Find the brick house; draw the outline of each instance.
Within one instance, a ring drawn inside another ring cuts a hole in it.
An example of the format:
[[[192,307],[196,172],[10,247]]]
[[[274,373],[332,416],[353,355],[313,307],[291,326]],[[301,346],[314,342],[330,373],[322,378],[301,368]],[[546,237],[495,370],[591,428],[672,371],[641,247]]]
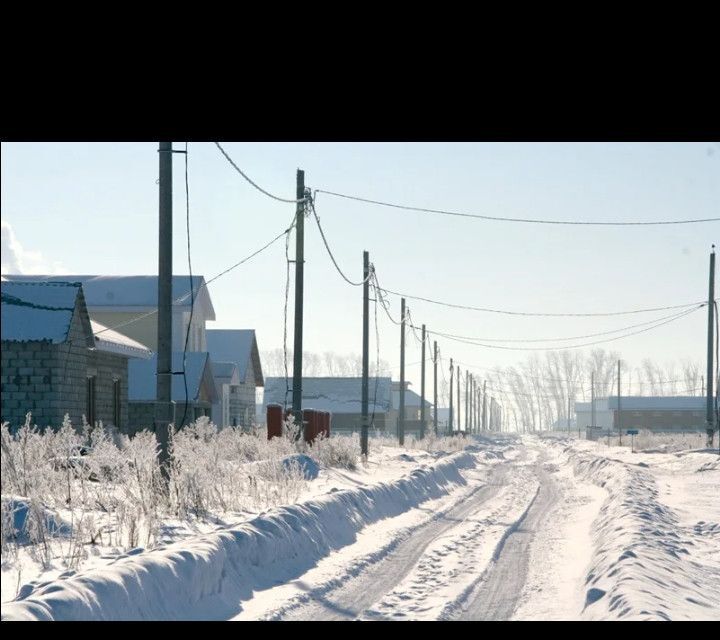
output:
[[[23,424],[27,411],[32,413],[33,423],[43,428],[47,426],[60,427],[66,412],[75,426],[81,426],[83,415],[90,424],[101,421],[122,431],[127,430],[128,358],[148,358],[151,352],[142,345],[97,323],[93,324],[89,317],[81,284],[76,282],[25,282],[3,281],[1,285],[2,341],[1,371],[2,397],[2,420],[9,422],[13,429]]]
[[[264,382],[255,330],[206,330],[207,349],[213,361],[219,397],[212,417],[218,426],[230,426],[234,424],[248,428],[255,422],[257,387],[264,387]],[[235,378],[229,365],[235,365]]]

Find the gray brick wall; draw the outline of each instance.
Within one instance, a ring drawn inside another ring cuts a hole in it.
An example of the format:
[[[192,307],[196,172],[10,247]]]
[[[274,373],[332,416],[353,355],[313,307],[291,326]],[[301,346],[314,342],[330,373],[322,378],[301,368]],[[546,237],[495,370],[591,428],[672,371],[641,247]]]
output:
[[[96,418],[108,424],[113,423],[112,379],[117,376],[121,381],[121,430],[127,429],[127,359],[119,355],[91,351],[87,348],[86,337],[78,314],[73,314],[68,343],[56,344],[44,341],[22,343],[2,341],[0,381],[1,385],[1,417],[14,429],[24,424],[26,412],[32,412],[34,424],[42,428],[49,426],[59,429],[65,414],[69,413],[72,424],[79,428],[82,423],[82,416],[87,410],[87,373],[97,373],[96,390]]]

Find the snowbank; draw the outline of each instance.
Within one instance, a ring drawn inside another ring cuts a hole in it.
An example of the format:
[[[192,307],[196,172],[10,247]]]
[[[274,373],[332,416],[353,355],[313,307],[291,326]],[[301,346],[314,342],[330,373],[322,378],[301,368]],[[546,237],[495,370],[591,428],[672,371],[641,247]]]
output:
[[[693,526],[682,525],[676,512],[660,501],[657,483],[646,463],[630,464],[567,447],[566,452],[578,476],[603,487],[609,494],[595,522],[593,559],[586,580],[586,592],[583,619],[631,619],[654,620],[685,619],[720,619],[720,566],[707,555],[706,550],[720,544],[720,524],[700,521]]]
[[[251,597],[253,592],[298,577],[332,551],[352,543],[362,528],[383,518],[395,516],[428,500],[445,494],[456,486],[467,484],[459,470],[475,467],[475,457],[462,451],[395,481],[333,492],[302,503],[271,510],[246,523],[195,539],[122,558],[107,566],[78,573],[43,585],[3,606],[2,620],[169,620],[227,619],[242,610],[242,601]]]

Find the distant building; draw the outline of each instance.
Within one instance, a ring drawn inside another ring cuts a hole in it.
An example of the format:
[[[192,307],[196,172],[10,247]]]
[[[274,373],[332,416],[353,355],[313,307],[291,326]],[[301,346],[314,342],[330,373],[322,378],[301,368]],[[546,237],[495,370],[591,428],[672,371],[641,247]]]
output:
[[[302,409],[312,409],[332,412],[332,431],[346,433],[361,430],[361,411],[362,377],[304,377],[303,382]],[[369,415],[374,421],[371,427],[394,434],[397,422],[397,410],[393,406],[391,378],[387,377],[369,378]],[[282,377],[267,377],[265,381],[263,407],[273,403],[292,407],[292,377],[287,381],[291,390],[286,395],[286,379]]]
[[[2,284],[2,372],[2,421],[9,421],[13,429],[24,423],[26,411],[32,412],[34,425],[59,428],[66,412],[75,426],[81,425],[83,415],[90,425],[99,421],[125,431],[128,424],[127,402],[128,394],[128,358],[148,358],[151,354],[145,346],[90,320],[81,284],[76,282],[15,282],[4,278]]]
[[[620,396],[620,412],[618,412],[618,397],[612,396],[608,398],[599,398],[595,400],[595,424],[592,426],[592,403],[576,403],[575,407],[578,427],[586,429],[587,439],[595,439],[611,432],[617,433],[620,426],[624,435],[626,430],[648,430],[660,433],[681,433],[687,431],[705,431],[705,416],[706,398],[699,396],[668,396],[646,397]]]
[[[218,394],[218,400],[213,411],[213,420],[220,426],[242,426],[248,428],[254,424],[256,411],[256,393],[258,387],[263,387],[265,383],[263,377],[260,357],[256,337],[254,330],[206,330],[207,349],[213,361]],[[228,367],[228,363],[234,365],[236,378]],[[222,362],[222,366],[215,365]]]
[[[174,405],[174,424],[179,428],[185,414],[185,425],[203,416],[212,417],[212,406],[217,400],[216,388],[209,356],[206,352],[173,352],[172,357],[172,372],[183,372],[183,355],[185,355],[185,375],[172,375],[171,401]],[[145,360],[132,360],[129,365],[129,388],[128,393],[129,421],[134,433],[138,430],[152,428],[154,421],[157,386],[157,355]],[[186,382],[187,384],[187,412],[185,407],[186,401]]]
[[[405,386],[404,402],[405,408],[405,418],[404,431],[406,435],[413,435],[419,438],[421,430],[420,412],[421,404],[421,396],[409,389],[410,382],[406,381]],[[400,381],[393,381],[393,406],[399,413],[400,401]],[[425,402],[425,428],[432,427],[432,412],[433,404],[426,399]]]

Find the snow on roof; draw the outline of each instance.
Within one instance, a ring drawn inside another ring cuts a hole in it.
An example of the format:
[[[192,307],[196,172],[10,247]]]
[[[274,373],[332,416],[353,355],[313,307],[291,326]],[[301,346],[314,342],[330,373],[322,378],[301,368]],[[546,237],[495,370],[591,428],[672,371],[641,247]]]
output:
[[[116,353],[130,357],[148,358],[152,357],[152,351],[144,345],[120,333],[106,327],[102,324],[94,320],[90,320],[93,333],[95,337],[95,345],[98,350],[109,352]]]
[[[706,398],[701,396],[628,397],[621,396],[621,407],[622,411],[631,410],[678,411],[682,410],[699,411],[706,409]],[[617,397],[610,396],[607,400],[609,410],[617,410]]]
[[[158,293],[158,275],[136,276],[74,275],[70,276],[35,275],[7,275],[8,280],[16,282],[49,282],[61,280],[69,280],[82,283],[87,307],[157,307]],[[191,302],[189,276],[175,275],[172,282],[172,300],[182,299],[173,306],[190,307]],[[193,289],[196,297],[201,296],[209,310],[208,319],[215,320],[215,313],[207,289],[204,285],[204,276],[193,276]]]
[[[232,378],[234,372],[237,368],[237,365],[233,362],[218,362],[212,361],[212,366],[214,377]]]
[[[302,402],[303,408],[310,408],[323,411],[330,411],[336,414],[361,414],[361,394],[362,378],[358,377],[352,378],[322,377],[312,378],[304,377],[302,383]],[[369,382],[369,412],[383,413],[391,410],[391,378],[377,378],[370,377]],[[265,378],[264,406],[273,403],[285,405],[286,379],[282,377]],[[287,395],[287,403],[292,404],[292,377],[288,381],[291,390]],[[377,379],[377,396],[375,396],[375,389]]]
[[[232,362],[237,365],[240,381],[244,383],[249,360],[253,359],[256,376],[255,386],[263,386],[263,381],[259,354],[254,330],[206,330],[206,336],[207,348],[213,361]]]
[[[49,341],[55,344],[65,343],[81,288],[80,284],[67,282],[43,283],[22,283],[4,280],[1,284],[1,340],[22,342],[31,341]]]
[[[405,407],[420,407],[421,403],[421,396],[409,389],[405,389]],[[393,407],[399,407],[400,399],[400,392],[393,390]],[[425,407],[432,407],[432,403],[425,399]]]
[[[141,360],[133,359],[128,362],[128,401],[156,401],[157,383],[157,354],[153,354],[149,359]],[[189,401],[193,402],[198,399],[209,358],[209,354],[205,352],[186,352],[186,373]],[[172,381],[171,400],[184,403],[185,399],[185,387],[182,375],[172,375]],[[183,371],[183,352],[173,352],[172,357],[172,371]]]

